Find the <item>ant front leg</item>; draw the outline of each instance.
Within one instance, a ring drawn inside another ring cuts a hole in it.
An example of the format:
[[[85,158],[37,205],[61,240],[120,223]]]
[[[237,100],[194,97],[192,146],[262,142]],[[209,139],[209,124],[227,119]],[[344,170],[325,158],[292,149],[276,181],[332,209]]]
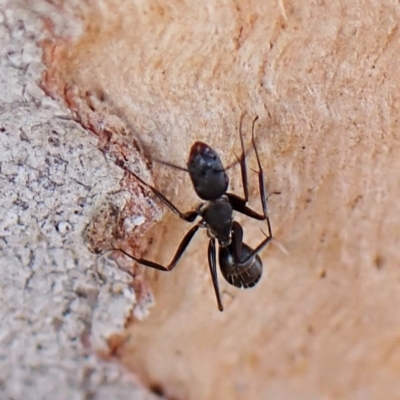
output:
[[[245,205],[248,201],[249,198],[248,191],[247,166],[246,163],[246,156],[244,144],[242,128],[244,116],[242,114],[239,127],[239,134],[241,146],[241,155],[239,159],[240,167],[241,169],[242,185],[244,193],[244,203]]]
[[[169,209],[176,214],[182,219],[188,222],[194,222],[199,214],[196,210],[183,213],[168,199],[158,190],[156,188],[142,180],[141,178],[127,168],[123,162],[119,160],[117,160],[116,164],[130,174],[136,179],[144,186],[150,189]]]
[[[250,208],[246,206],[249,198],[248,191],[247,166],[246,161],[246,154],[244,144],[242,129],[243,119],[243,115],[242,115],[239,128],[239,132],[241,147],[241,155],[238,160],[240,164],[241,171],[242,185],[244,193],[244,198],[232,193],[228,193],[226,194],[234,210],[250,217],[257,220],[264,220],[266,219],[264,215],[258,213]]]
[[[149,260],[144,259],[135,257],[130,254],[124,250],[120,248],[113,247],[114,250],[121,251],[125,255],[138,263],[142,265],[162,271],[170,271],[175,268],[176,264],[177,264],[184,253],[191,240],[197,232],[201,225],[198,224],[191,228],[186,234],[182,240],[172,260],[167,267]]]
[[[269,197],[266,193],[265,184],[264,174],[263,169],[261,165],[260,159],[255,141],[254,130],[255,132],[255,124],[258,119],[258,115],[253,121],[252,126],[252,143],[255,153],[257,161],[258,167],[258,173],[259,187],[260,195],[263,211],[264,216],[267,222],[268,228],[268,233],[271,238],[272,236],[272,230],[270,221],[268,216],[267,205],[267,201]],[[278,192],[274,192],[269,195],[276,194],[281,194]]]
[[[260,214],[245,205],[248,203],[248,191],[247,168],[241,125],[239,131],[242,150],[242,154],[240,158],[240,162],[242,178],[242,183],[245,196],[244,199],[234,194],[228,193],[227,195],[234,210],[257,220],[266,220],[268,228],[268,235],[272,237],[272,230],[270,221],[268,216],[267,205],[268,195],[267,197],[265,186],[265,181],[263,169],[261,165],[260,159],[256,145],[254,133],[255,129],[255,124],[258,119],[258,115],[252,122],[252,143],[256,156],[258,167],[258,176],[260,197],[263,210],[263,214]],[[275,192],[271,194],[279,194],[279,192]]]

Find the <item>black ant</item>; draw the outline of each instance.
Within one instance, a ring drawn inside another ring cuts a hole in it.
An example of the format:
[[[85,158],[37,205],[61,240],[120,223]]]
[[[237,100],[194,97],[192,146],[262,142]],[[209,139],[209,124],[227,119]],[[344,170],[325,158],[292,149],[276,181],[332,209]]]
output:
[[[192,224],[198,216],[202,219],[185,234],[171,262],[166,267],[152,261],[135,257],[120,248],[114,248],[140,264],[163,271],[171,271],[176,265],[184,253],[191,240],[200,228],[205,228],[209,237],[208,256],[208,261],[219,310],[223,311],[217,276],[216,261],[216,240],[219,246],[219,263],[221,272],[228,283],[239,288],[251,288],[260,280],[262,273],[262,263],[258,254],[272,239],[271,225],[267,213],[267,198],[265,188],[264,176],[255,142],[254,134],[255,124],[258,118],[257,116],[252,122],[252,144],[257,158],[259,187],[263,214],[258,213],[246,206],[249,197],[248,192],[247,169],[242,131],[241,126],[239,130],[242,153],[238,160],[240,164],[244,199],[232,193],[227,193],[229,182],[228,176],[216,151],[203,142],[197,141],[192,145],[187,164],[187,169],[168,163],[163,164],[188,172],[197,195],[204,201],[195,210],[183,213],[159,191],[126,168],[123,162],[117,162],[118,165],[131,174],[145,186],[149,188],[165,205],[182,219]],[[243,228],[233,217],[233,210],[257,220],[267,220],[268,236],[263,232],[266,237],[254,250],[243,242]]]

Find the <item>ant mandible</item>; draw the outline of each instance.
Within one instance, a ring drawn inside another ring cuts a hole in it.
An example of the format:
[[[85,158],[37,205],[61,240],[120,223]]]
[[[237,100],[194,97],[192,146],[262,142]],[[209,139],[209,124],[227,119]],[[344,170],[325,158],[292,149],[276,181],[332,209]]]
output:
[[[205,228],[209,237],[208,256],[208,262],[219,310],[223,312],[223,307],[217,278],[216,259],[216,241],[219,246],[219,264],[221,272],[228,283],[239,288],[251,288],[260,280],[262,273],[262,263],[258,254],[272,239],[272,231],[270,222],[267,212],[267,199],[264,179],[264,175],[254,137],[255,124],[259,117],[255,117],[252,123],[252,144],[257,160],[259,186],[263,215],[246,206],[249,197],[248,192],[247,169],[243,137],[240,125],[239,131],[242,153],[238,161],[240,165],[244,199],[228,191],[229,179],[216,151],[203,142],[197,141],[192,145],[187,163],[187,169],[165,162],[166,165],[188,172],[197,195],[203,201],[195,210],[183,213],[157,189],[145,182],[138,176],[127,168],[122,161],[116,163],[122,168],[151,190],[165,205],[182,219],[191,223],[198,217],[202,217],[200,221],[188,231],[182,240],[171,262],[166,267],[152,261],[135,257],[120,248],[112,247],[138,263],[162,271],[170,271],[175,268],[193,237],[200,228]],[[257,220],[267,220],[268,233],[263,241],[254,249],[243,242],[243,228],[233,217],[233,210]]]

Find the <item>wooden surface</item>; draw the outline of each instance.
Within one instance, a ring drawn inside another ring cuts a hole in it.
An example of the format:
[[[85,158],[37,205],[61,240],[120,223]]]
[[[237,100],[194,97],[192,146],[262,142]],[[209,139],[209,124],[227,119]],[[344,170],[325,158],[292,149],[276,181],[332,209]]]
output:
[[[48,90],[61,97],[82,117],[88,114],[87,96],[95,96],[111,110],[94,106],[93,127],[109,112],[118,111],[148,154],[184,166],[190,146],[196,140],[203,140],[219,151],[226,164],[234,161],[239,149],[237,126],[241,112],[246,112],[246,142],[249,146],[251,118],[258,114],[257,137],[269,191],[281,190],[281,195],[271,197],[269,207],[275,238],[288,252],[272,245],[262,253],[264,276],[257,288],[242,292],[221,282],[226,312],[218,313],[207,267],[205,235],[199,235],[175,271],[167,275],[142,268],[157,303],[145,321],[133,321],[122,335],[127,339],[114,349],[122,363],[171,399],[394,399],[400,397],[400,335],[399,204],[400,187],[399,104],[400,82],[398,70],[400,8],[395,1],[370,1],[338,2],[250,1],[196,3],[144,1],[96,0],[75,9],[76,16],[87,24],[81,36],[45,44],[48,68],[45,80]],[[188,227],[169,214],[147,234],[153,243],[141,242],[148,258],[167,263]],[[153,171],[156,186],[184,210],[197,204],[187,175],[156,165]],[[245,228],[245,241],[254,247],[261,238],[260,224],[240,218]],[[251,173],[251,204],[260,210],[255,173]],[[231,170],[233,190],[241,194],[238,167]],[[249,155],[249,164],[254,167],[254,154]]]

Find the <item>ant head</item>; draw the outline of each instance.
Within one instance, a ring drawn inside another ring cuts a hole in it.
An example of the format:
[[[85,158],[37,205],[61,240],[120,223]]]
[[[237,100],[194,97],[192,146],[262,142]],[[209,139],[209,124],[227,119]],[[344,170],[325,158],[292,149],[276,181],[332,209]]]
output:
[[[187,164],[188,170],[195,190],[198,196],[203,200],[214,200],[225,194],[228,188],[229,180],[218,154],[210,147],[206,144],[202,142],[195,142],[192,146]]]

